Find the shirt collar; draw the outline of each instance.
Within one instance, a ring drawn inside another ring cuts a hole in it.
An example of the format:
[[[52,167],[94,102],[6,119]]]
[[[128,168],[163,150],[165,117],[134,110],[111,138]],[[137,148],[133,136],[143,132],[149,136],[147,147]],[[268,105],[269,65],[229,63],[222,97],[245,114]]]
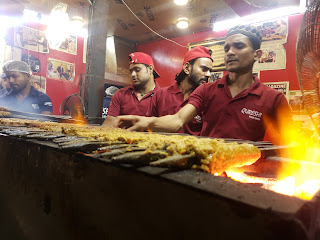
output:
[[[263,91],[261,83],[258,77],[254,75],[253,77],[254,79],[254,83],[247,89],[244,91],[248,91],[248,94],[261,95]],[[218,80],[218,87],[223,88],[225,86],[227,86],[227,79],[229,75],[230,74],[226,74],[222,79]]]
[[[30,87],[30,91],[27,97],[32,96],[37,96],[38,95],[38,91],[31,85],[30,84],[31,89]],[[13,90],[9,92],[8,96],[15,96],[16,95],[15,90],[14,92]]]
[[[30,92],[29,91],[29,96],[34,96],[38,95],[38,91],[31,85]]]
[[[174,94],[181,93],[181,91],[177,82],[176,81],[174,85],[172,85],[172,91]]]

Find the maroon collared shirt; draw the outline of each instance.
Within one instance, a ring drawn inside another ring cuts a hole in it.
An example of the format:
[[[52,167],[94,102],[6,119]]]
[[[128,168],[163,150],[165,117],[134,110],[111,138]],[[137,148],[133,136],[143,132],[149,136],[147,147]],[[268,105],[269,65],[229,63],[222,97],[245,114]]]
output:
[[[162,88],[156,92],[152,98],[150,108],[146,116],[154,116],[159,117],[167,115],[172,115],[179,111],[181,107],[181,105],[184,101],[184,94],[181,92],[177,83],[169,87]],[[199,135],[202,127],[202,119],[200,114],[178,131],[180,133],[186,133],[194,135]]]
[[[280,114],[290,120],[291,116],[290,108],[284,94],[277,91],[261,83],[257,77],[255,77],[253,85],[233,98],[226,81],[228,74],[221,79],[212,83],[207,83],[200,86],[191,94],[188,103],[193,105],[198,111],[202,113],[203,125],[200,135],[221,138],[232,138],[256,141],[262,141],[266,131],[266,125],[264,121],[267,119],[276,126],[279,126],[280,120]]]
[[[134,90],[133,85],[128,86],[124,88],[120,89],[113,95],[108,111],[108,115],[115,117],[121,115],[133,115],[146,116],[147,111],[150,105],[150,102],[153,97],[154,94],[160,87],[156,81],[155,84],[155,88],[150,92],[144,96],[143,97],[139,102],[137,95],[137,94]]]

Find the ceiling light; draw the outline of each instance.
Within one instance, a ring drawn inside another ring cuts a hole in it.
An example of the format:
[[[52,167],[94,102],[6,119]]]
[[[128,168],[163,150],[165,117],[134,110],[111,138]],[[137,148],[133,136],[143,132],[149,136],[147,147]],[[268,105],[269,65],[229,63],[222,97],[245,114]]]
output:
[[[243,24],[248,25],[246,24],[261,23],[266,22],[275,19],[291,15],[302,13],[304,13],[305,9],[305,7],[281,7],[283,8],[278,8],[263,12],[261,12],[245,16],[246,17],[239,17],[215,23],[213,27],[213,31],[220,31],[229,29],[236,25]]]
[[[46,32],[46,36],[48,40],[50,48],[55,49],[57,49],[62,43],[65,39],[67,35],[68,26],[69,20],[68,14],[66,12],[67,8],[67,4],[61,3],[59,3],[55,6],[54,6],[50,14],[48,26]]]
[[[35,23],[39,22],[38,13],[34,11],[26,9],[24,9],[22,19],[23,21],[28,23],[29,22],[37,22]]]
[[[78,16],[73,16],[75,17],[72,17],[70,22],[69,25],[69,32],[74,34],[79,35],[81,36],[83,31],[84,21],[82,17]]]
[[[188,18],[184,17],[179,17],[181,18],[178,18],[176,25],[177,27],[181,29],[185,29],[188,28],[189,23]]]
[[[188,2],[188,0],[174,0],[174,3],[177,5],[186,5]]]

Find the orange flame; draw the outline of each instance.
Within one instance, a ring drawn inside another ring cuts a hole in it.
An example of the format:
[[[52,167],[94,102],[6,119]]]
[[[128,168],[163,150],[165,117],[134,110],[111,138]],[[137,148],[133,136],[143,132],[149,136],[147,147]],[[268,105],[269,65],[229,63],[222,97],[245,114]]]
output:
[[[320,146],[319,148],[320,139],[318,135],[313,128],[313,131],[309,125],[309,130],[304,130],[293,125],[289,125],[283,130],[286,132],[282,132],[282,137],[290,140],[292,148],[290,148],[285,153],[291,160],[286,163],[279,173],[278,178],[281,180],[285,180],[289,178],[294,178],[291,180],[295,187],[293,191],[293,195],[306,199],[311,199],[314,194],[320,189]],[[313,133],[312,137],[309,133]]]
[[[69,119],[61,121],[63,123],[72,123],[77,124],[81,126],[87,125],[88,124],[87,120],[84,116],[83,113],[82,106],[79,102],[79,104],[75,104],[71,112],[70,109],[68,109],[64,112],[66,113],[72,117],[72,118],[70,121]]]
[[[315,131],[310,128],[304,131],[301,127],[297,127],[297,123],[291,124],[284,124],[281,133],[273,136],[281,137],[280,141],[289,144],[289,146],[286,150],[279,152],[280,156],[286,157],[287,160],[283,160],[283,167],[275,178],[271,179],[249,176],[244,173],[241,173],[233,171],[227,171],[228,176],[237,181],[248,183],[261,183],[262,187],[282,194],[293,196],[308,200],[312,198],[320,189],[320,137]]]
[[[72,118],[75,120],[75,124],[76,123],[82,126],[82,125],[86,125],[88,123],[86,119],[83,114],[82,107],[80,104],[76,104],[73,111],[70,113]]]

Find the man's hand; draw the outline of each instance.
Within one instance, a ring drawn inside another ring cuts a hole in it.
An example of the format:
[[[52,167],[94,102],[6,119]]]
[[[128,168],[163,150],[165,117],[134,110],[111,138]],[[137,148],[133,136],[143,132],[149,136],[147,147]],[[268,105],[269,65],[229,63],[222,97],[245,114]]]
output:
[[[125,128],[131,131],[141,131],[150,130],[154,132],[176,132],[193,118],[196,116],[197,112],[196,108],[192,104],[188,104],[182,108],[175,114],[171,115],[167,115],[160,117],[145,117],[132,115],[122,116],[117,117],[116,127]]]
[[[133,115],[128,115],[126,116],[118,116],[117,118],[116,127],[122,128],[126,129],[130,131],[143,131],[147,130],[150,126],[151,123],[154,118],[152,117],[145,117]]]

